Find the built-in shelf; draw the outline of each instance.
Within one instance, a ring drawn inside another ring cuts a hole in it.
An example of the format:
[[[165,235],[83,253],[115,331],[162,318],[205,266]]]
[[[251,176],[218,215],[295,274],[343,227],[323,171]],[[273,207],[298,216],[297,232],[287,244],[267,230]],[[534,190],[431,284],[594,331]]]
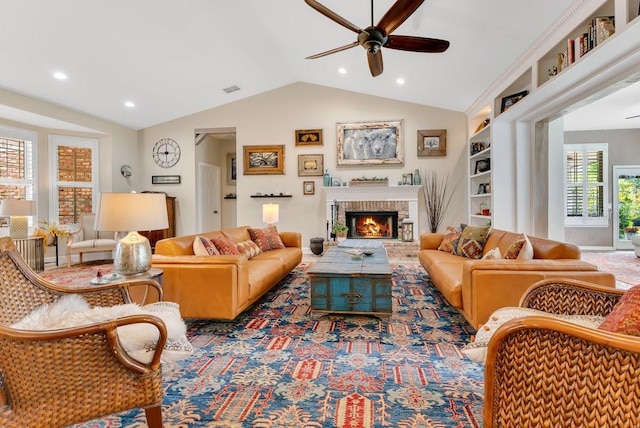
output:
[[[251,198],[290,198],[293,196],[291,195],[282,195],[270,194],[268,195],[251,195]]]

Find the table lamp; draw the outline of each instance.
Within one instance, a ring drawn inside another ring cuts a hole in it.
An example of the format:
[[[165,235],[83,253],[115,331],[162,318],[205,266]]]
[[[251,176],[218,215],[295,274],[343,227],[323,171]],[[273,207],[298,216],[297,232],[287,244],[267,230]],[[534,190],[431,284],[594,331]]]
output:
[[[279,221],[279,205],[271,203],[262,205],[263,215],[263,222],[269,225],[273,225]]]
[[[169,228],[168,222],[165,193],[101,193],[95,223],[95,230],[101,231],[128,232],[126,236],[118,241],[114,253],[114,268],[117,273],[123,275],[132,275],[147,272],[151,267],[151,259],[152,253],[150,244],[148,239],[137,232],[141,231],[160,230]]]
[[[13,239],[25,239],[28,235],[28,217],[34,215],[34,202],[29,200],[19,199],[6,199],[1,201],[0,206],[0,216],[10,216],[9,236]]]

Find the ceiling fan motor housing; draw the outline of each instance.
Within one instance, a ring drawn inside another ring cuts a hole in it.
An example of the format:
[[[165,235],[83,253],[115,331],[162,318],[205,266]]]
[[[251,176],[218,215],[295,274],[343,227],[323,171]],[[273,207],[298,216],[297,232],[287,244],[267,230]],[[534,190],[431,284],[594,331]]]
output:
[[[382,46],[384,46],[388,39],[386,32],[380,28],[376,27],[368,27],[358,35],[358,43],[364,48],[371,54],[374,54],[378,52]]]

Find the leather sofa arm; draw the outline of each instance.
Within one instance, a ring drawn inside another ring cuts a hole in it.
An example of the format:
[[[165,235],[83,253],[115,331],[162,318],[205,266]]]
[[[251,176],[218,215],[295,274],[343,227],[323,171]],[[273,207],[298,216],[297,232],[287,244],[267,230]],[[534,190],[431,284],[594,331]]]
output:
[[[302,248],[302,234],[297,232],[279,232],[279,235],[283,243],[287,247],[293,247]]]
[[[424,250],[429,249],[437,250],[442,242],[444,238],[445,234],[443,233],[427,233],[420,235],[420,250]]]

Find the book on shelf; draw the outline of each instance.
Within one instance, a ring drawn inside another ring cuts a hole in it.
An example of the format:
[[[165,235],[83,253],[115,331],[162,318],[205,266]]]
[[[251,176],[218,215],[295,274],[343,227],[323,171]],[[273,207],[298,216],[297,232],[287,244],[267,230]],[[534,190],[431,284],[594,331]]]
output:
[[[595,46],[603,42],[609,37],[615,33],[615,25],[614,16],[602,16],[594,18],[593,26],[594,28]]]

